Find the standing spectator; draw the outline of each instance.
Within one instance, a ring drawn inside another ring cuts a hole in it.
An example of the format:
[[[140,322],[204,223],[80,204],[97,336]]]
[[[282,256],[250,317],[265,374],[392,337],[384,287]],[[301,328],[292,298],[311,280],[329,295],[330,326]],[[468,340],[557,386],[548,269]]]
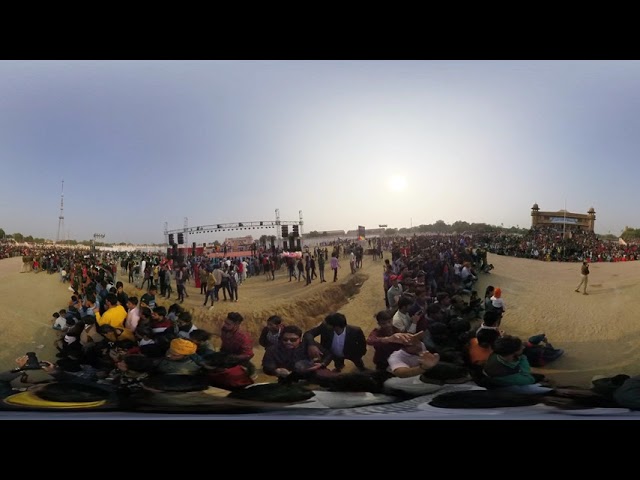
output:
[[[586,291],[588,284],[589,266],[588,261],[584,260],[581,267],[581,280],[578,286],[576,287],[575,292],[579,293],[580,289],[580,287],[584,285],[583,290],[583,295],[589,295]]]
[[[366,340],[362,328],[355,326],[347,325],[346,317],[340,313],[334,313],[327,316],[324,321],[304,334],[304,339],[309,346],[309,358],[322,358],[322,363],[326,366],[334,360],[334,371],[339,372],[345,367],[345,359],[350,360],[360,370],[366,370],[362,358],[366,352]],[[320,346],[313,340],[320,334]]]
[[[320,252],[319,250],[318,259],[318,264],[320,281],[321,283],[326,282],[325,277],[325,259],[324,255],[321,250]]]
[[[304,264],[302,258],[303,257],[300,257],[297,262],[298,278],[298,282],[304,275]]]
[[[330,262],[330,266],[334,273],[334,276],[333,281],[336,282],[338,278],[338,268],[340,268],[339,262],[337,256],[338,258],[338,254],[337,250],[334,250]]]
[[[207,280],[209,276],[209,273],[203,264],[202,264],[198,270],[198,276],[200,279],[200,294],[202,295],[206,295],[207,293]]]
[[[493,309],[503,314],[506,310],[506,308],[504,300],[502,299],[501,290],[500,288],[496,288],[495,287],[493,296],[491,298],[492,305]]]
[[[238,275],[235,270],[235,267],[232,265],[229,269],[229,284],[230,300],[238,303]]]
[[[309,285],[311,282],[311,259],[309,254],[307,254],[305,258],[305,267],[306,285]]]

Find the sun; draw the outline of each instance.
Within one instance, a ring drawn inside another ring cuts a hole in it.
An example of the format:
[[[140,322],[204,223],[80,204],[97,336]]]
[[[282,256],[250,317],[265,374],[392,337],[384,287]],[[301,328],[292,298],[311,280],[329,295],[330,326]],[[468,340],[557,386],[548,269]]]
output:
[[[393,175],[389,180],[388,185],[390,190],[396,192],[401,192],[405,190],[407,186],[407,181],[405,176],[401,175]]]

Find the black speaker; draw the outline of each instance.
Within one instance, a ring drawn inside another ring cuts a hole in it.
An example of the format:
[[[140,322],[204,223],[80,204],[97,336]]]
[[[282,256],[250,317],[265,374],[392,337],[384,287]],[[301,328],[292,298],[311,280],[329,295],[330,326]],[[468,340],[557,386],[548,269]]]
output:
[[[178,244],[182,245],[183,243],[184,245],[184,236],[182,232],[179,232],[177,235]]]
[[[288,244],[287,240],[283,240],[283,249],[284,251],[288,251]]]
[[[296,251],[302,251],[301,245],[301,241],[299,237],[297,238],[296,239]]]
[[[193,242],[192,247],[192,256],[195,256],[196,254],[196,242]]]
[[[172,247],[172,256],[175,258],[178,254],[178,249],[176,244],[173,244]]]
[[[174,234],[169,234],[168,237],[168,241],[169,245],[174,245]]]

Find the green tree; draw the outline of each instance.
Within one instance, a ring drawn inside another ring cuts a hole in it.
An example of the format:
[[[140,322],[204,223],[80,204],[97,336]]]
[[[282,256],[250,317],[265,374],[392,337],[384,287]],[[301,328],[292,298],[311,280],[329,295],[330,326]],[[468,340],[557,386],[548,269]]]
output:
[[[24,240],[24,236],[20,233],[15,233],[12,235],[14,240],[19,243],[23,242]]]
[[[0,239],[4,239],[6,235],[4,230],[1,227],[0,229]]]

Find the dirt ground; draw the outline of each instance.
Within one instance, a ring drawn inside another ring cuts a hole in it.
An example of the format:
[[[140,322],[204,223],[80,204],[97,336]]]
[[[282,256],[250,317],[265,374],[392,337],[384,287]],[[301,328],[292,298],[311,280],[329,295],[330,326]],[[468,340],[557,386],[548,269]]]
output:
[[[640,262],[595,264],[591,266],[590,283],[587,296],[573,292],[580,279],[580,263],[551,263],[492,255],[488,259],[495,267],[491,274],[482,274],[477,285],[478,294],[482,297],[486,286],[491,284],[502,289],[507,310],[501,327],[507,332],[525,338],[543,331],[556,347],[565,349],[565,355],[547,368],[538,370],[562,385],[588,386],[593,375],[640,374],[640,323],[635,305],[640,294]],[[350,274],[347,261],[342,259],[338,282],[333,283],[330,268],[326,269],[327,283],[314,282],[307,287],[304,282],[289,282],[284,270],[276,273],[276,281],[266,281],[264,276],[253,277],[239,287],[240,302],[217,302],[213,308],[201,306],[204,298],[192,282],[187,288],[188,297],[182,306],[192,310],[196,326],[217,333],[228,311],[239,311],[245,318],[242,327],[251,333],[255,341],[254,363],[259,366],[264,352],[257,342],[258,334],[270,315],[279,314],[286,323],[294,323],[305,329],[318,324],[330,312],[339,311],[346,315],[348,323],[362,327],[366,336],[375,326],[374,314],[384,307],[382,284],[382,263],[365,256],[364,265],[355,275]],[[71,293],[56,275],[20,273],[22,262],[20,258],[0,259],[0,304],[5,312],[3,334],[0,340],[0,360],[7,370],[13,367],[15,358],[29,351],[35,351],[42,360],[55,360],[54,332],[51,328],[51,313],[67,306]],[[127,293],[140,296],[144,292],[125,282]],[[365,357],[365,364],[372,366],[372,348]],[[175,301],[175,292],[173,298],[159,302],[168,306]],[[353,369],[352,363],[347,362],[346,372]],[[270,377],[260,376],[259,381],[266,381]]]

